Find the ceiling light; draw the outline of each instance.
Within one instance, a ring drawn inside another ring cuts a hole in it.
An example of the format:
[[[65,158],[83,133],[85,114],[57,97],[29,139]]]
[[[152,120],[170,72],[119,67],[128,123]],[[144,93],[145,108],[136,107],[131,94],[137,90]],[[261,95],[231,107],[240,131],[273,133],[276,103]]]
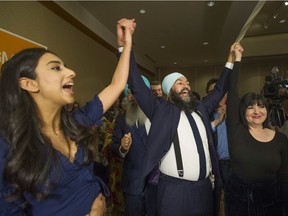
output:
[[[287,1],[283,4],[286,6],[288,6],[288,1]]]
[[[215,5],[215,2],[213,1],[208,1],[207,4],[208,7],[211,7]]]
[[[203,61],[206,63],[209,61],[206,59]]]
[[[173,62],[174,65],[177,65],[177,62]]]
[[[144,9],[140,9],[139,12],[141,14],[145,14],[146,12],[146,10]]]
[[[204,47],[205,46],[209,44],[209,42],[203,42]]]
[[[286,19],[283,19],[278,22],[281,24],[286,22]]]
[[[273,17],[275,20],[278,16],[279,15],[278,11],[279,10],[273,12]]]
[[[166,47],[167,46],[163,45],[162,44],[161,49],[165,49]]]

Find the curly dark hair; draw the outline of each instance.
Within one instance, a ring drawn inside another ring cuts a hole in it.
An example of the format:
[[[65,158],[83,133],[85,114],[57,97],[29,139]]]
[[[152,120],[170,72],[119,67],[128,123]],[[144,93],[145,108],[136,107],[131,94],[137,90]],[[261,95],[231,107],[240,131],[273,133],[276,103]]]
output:
[[[37,115],[35,103],[28,92],[19,87],[19,78],[24,77],[32,79],[36,78],[35,70],[41,57],[47,53],[53,53],[45,49],[39,48],[30,48],[19,52],[3,65],[1,69],[0,86],[0,132],[9,145],[9,153],[7,156],[7,163],[4,172],[4,181],[15,189],[6,197],[8,201],[14,200],[21,196],[25,191],[39,199],[44,199],[48,194],[57,184],[57,182],[52,182],[49,178],[49,172],[53,169],[57,169],[57,162],[56,151],[53,147],[50,139],[43,134],[40,129],[43,124]],[[93,157],[95,135],[90,129],[77,125],[64,106],[61,111],[61,116],[60,125],[67,139],[74,141],[78,144],[85,146],[85,153],[84,166]]]

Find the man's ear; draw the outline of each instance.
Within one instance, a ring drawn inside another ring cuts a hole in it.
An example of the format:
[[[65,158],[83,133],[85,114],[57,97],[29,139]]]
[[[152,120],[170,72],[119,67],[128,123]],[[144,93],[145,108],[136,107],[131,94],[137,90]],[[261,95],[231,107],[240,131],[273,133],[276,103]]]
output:
[[[38,84],[36,81],[36,80],[31,79],[26,77],[21,77],[19,80],[19,84],[21,88],[29,92],[35,93],[39,91]]]

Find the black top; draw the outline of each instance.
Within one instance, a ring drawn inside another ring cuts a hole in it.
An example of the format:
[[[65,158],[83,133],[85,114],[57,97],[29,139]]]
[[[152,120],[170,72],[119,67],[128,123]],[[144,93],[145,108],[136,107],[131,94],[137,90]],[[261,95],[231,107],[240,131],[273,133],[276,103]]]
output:
[[[272,140],[268,142],[261,142],[256,140],[245,126],[240,123],[239,110],[238,80],[240,68],[240,62],[235,62],[230,82],[228,97],[227,102],[228,102],[227,113],[227,125],[229,149],[232,168],[235,174],[242,179],[252,181],[266,181],[277,180],[286,190],[288,181],[288,141],[285,135],[279,132],[277,132]]]

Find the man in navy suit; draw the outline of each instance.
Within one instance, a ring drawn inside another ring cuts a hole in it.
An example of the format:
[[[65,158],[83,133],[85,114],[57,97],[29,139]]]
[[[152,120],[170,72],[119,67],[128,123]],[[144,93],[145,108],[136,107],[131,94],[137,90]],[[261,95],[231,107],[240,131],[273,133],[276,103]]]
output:
[[[124,162],[121,182],[125,203],[125,216],[156,216],[156,206],[157,186],[149,184],[141,174],[141,169],[143,161],[143,157],[146,151],[146,143],[147,137],[150,127],[150,121],[139,107],[127,85],[124,91],[124,93],[128,100],[126,112],[119,115],[116,119],[112,140],[111,151],[124,158]],[[150,84],[146,77],[141,76],[148,88],[150,88]]]
[[[139,70],[135,62],[133,52],[130,59],[130,70],[128,82],[130,88],[139,105],[150,121],[151,125],[147,141],[147,149],[143,158],[141,173],[142,177],[148,177],[153,169],[159,166],[160,172],[160,177],[158,185],[157,207],[158,215],[163,216],[211,216],[215,214],[213,203],[213,178],[217,181],[221,181],[219,171],[217,155],[214,147],[212,133],[209,116],[216,108],[219,102],[228,89],[228,84],[231,73],[233,64],[233,57],[230,51],[228,61],[213,91],[202,101],[194,100],[188,80],[183,74],[176,72],[172,73],[165,77],[162,83],[162,89],[167,96],[167,100],[153,95],[150,89],[146,87],[140,76]],[[118,44],[121,48],[123,44],[125,32],[118,32]]]

